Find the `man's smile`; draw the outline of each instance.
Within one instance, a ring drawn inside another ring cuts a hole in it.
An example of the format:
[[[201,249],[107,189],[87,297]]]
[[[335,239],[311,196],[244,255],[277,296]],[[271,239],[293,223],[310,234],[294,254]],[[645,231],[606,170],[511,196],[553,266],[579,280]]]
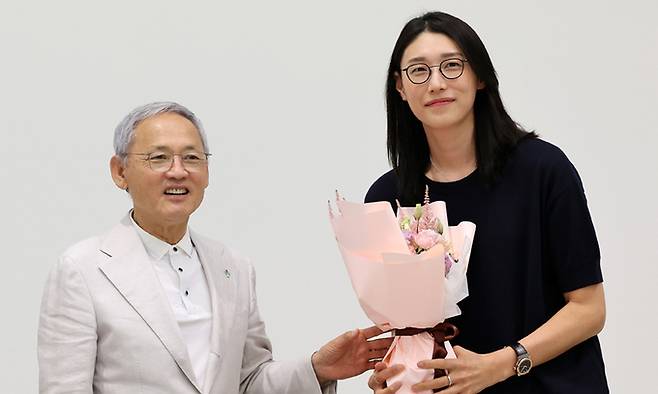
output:
[[[185,195],[189,193],[189,190],[186,188],[176,187],[178,188],[169,188],[165,190],[164,194],[169,195]]]

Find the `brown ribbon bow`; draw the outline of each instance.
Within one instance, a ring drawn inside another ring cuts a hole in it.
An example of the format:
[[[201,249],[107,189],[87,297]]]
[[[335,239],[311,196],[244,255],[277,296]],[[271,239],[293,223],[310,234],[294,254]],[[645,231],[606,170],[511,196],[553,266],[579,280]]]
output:
[[[432,359],[446,358],[447,353],[444,342],[449,341],[456,337],[459,333],[458,327],[450,323],[442,322],[431,328],[412,328],[396,329],[394,334],[397,336],[411,336],[426,332],[432,335],[434,343]],[[441,369],[434,369],[434,379],[447,375],[445,371]],[[436,392],[440,390],[433,390]]]

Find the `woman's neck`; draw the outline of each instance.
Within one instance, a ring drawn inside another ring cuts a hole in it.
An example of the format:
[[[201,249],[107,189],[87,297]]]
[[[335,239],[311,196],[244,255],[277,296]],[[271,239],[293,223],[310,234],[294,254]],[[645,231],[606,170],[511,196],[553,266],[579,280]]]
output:
[[[430,151],[430,165],[426,173],[429,178],[435,181],[446,182],[456,181],[465,177],[472,173],[477,167],[474,128],[473,120],[471,117],[470,121],[463,122],[461,125],[445,129],[431,129],[426,127],[425,131]]]

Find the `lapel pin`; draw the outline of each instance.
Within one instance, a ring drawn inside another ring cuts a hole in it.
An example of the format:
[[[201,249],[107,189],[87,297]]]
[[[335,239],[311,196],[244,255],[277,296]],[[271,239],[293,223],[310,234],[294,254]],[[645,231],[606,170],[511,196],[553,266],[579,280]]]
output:
[[[229,270],[227,269],[225,269],[224,272],[225,277],[228,279],[231,277],[231,274]]]

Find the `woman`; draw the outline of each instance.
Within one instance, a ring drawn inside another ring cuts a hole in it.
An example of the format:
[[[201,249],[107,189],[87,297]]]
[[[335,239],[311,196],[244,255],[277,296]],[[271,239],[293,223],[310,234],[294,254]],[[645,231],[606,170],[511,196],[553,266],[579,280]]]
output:
[[[388,123],[388,153],[393,169],[379,178],[367,192],[366,202],[399,200],[404,206],[422,202],[424,187],[428,186],[431,200],[445,200],[451,224],[467,221],[475,222],[477,229],[468,270],[469,295],[460,305],[463,314],[451,320],[461,331],[453,342],[458,359],[438,359],[421,362],[421,368],[445,370],[448,375],[414,385],[417,390],[445,388],[444,393],[608,393],[602,356],[597,335],[604,325],[605,309],[599,249],[580,178],[571,163],[558,148],[521,129],[507,113],[500,98],[497,77],[488,53],[476,33],[463,21],[445,13],[431,12],[407,22],[399,37],[391,57],[386,88]],[[378,394],[394,393],[399,386],[384,387],[386,378],[399,373],[402,366],[388,366],[379,362],[368,384]]]

